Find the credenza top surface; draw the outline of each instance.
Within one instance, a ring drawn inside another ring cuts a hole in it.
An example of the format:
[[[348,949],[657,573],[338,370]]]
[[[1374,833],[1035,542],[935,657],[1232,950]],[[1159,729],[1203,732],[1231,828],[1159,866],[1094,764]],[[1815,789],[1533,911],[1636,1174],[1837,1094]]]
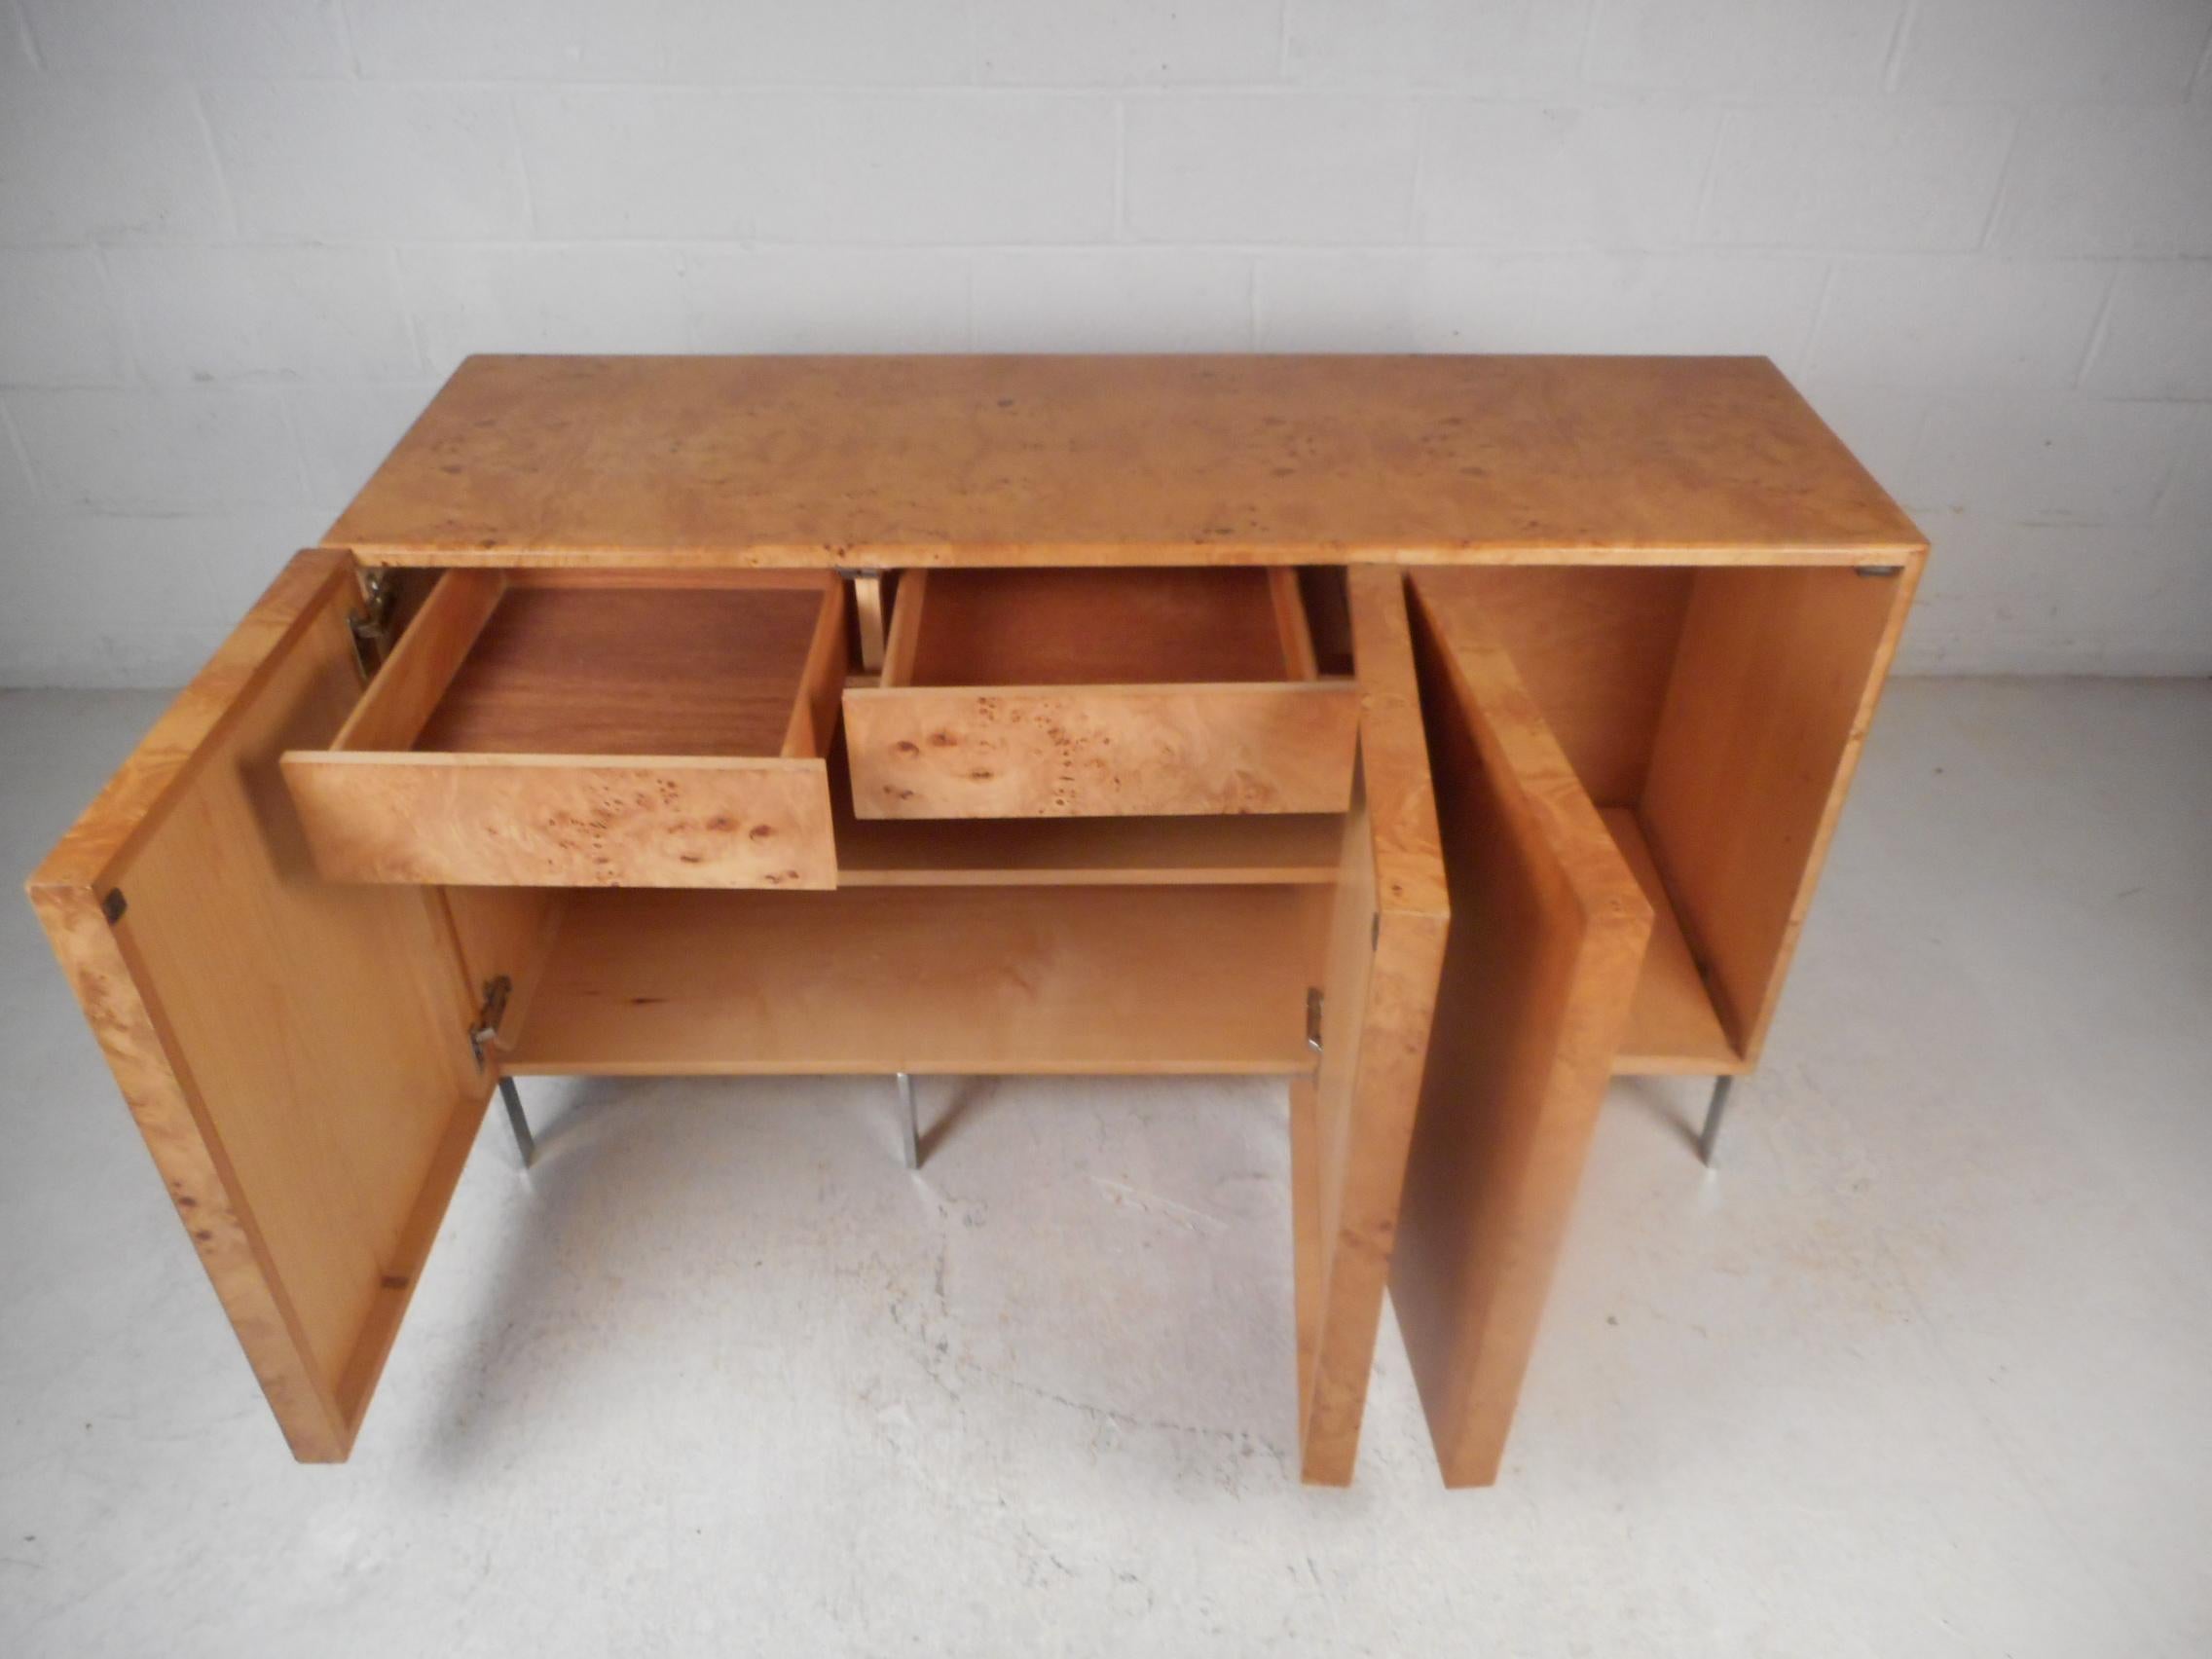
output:
[[[920,566],[1036,564],[1456,562],[1884,563],[1924,549],[1920,533],[1768,359],[1751,357],[1426,356],[473,356],[462,363],[323,540],[372,563]]]

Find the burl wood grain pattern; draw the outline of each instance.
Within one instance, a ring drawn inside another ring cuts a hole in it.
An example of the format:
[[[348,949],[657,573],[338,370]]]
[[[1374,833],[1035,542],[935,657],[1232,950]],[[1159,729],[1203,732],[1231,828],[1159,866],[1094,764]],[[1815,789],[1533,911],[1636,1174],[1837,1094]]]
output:
[[[1339,812],[1348,800],[1358,710],[1351,684],[1312,681],[1313,652],[1292,572],[1231,571],[959,571],[908,573],[900,584],[880,686],[847,688],[843,701],[855,814],[863,820]]]
[[[1268,685],[1012,687],[986,692],[940,688],[847,688],[844,701],[855,810],[862,819],[916,819],[1341,812],[1348,802],[1357,719],[1356,694],[1346,683],[1308,682]]]
[[[460,571],[446,572],[329,749],[287,754],[282,768],[318,868],[331,881],[469,885],[829,888],[835,884],[834,839],[825,754],[844,660],[843,584],[832,576],[793,572],[714,579],[539,575]]]
[[[1653,912],[1505,651],[1464,608],[1443,617],[1417,602],[1417,634],[1453,919],[1391,1266],[1391,1294],[1447,1485],[1483,1485],[1494,1480],[1593,1127],[1628,1014]]]
[[[30,879],[30,897],[295,1456],[325,1461],[346,1456],[491,1088],[463,1039],[474,1003],[438,896],[419,889],[334,888],[315,877],[277,775],[277,756],[290,744],[329,742],[359,694],[344,614],[355,595],[350,562],[320,551],[295,559]]]
[[[318,870],[330,881],[474,885],[825,889],[835,885],[834,836],[826,768],[820,759],[723,759],[672,756],[633,761],[583,756],[404,755],[298,752],[282,757],[284,775]]]
[[[1347,822],[1324,972],[1321,1058],[1313,1085],[1293,1087],[1291,1126],[1302,1473],[1309,1483],[1343,1485],[1351,1480],[1450,915],[1401,577],[1395,570],[1358,570],[1347,576],[1360,702],[1359,788]]]
[[[324,539],[377,563],[517,565],[581,563],[871,566],[1504,562],[1640,563],[1881,560],[1925,544],[1914,527],[1764,358],[1344,356],[477,357],[465,361]]]

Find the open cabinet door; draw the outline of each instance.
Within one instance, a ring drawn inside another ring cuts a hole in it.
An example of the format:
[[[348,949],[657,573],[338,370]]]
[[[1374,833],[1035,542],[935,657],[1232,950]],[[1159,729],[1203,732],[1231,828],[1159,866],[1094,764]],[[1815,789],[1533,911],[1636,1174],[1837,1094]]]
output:
[[[437,889],[333,885],[317,880],[278,770],[283,751],[326,745],[361,694],[347,612],[359,599],[350,558],[308,551],[296,557],[31,878],[28,893],[291,1448],[300,1460],[338,1461],[347,1456],[493,1086],[466,1037],[476,1008]]]
[[[1447,1485],[1484,1485],[1494,1481],[1558,1251],[1652,926],[1653,910],[1510,660],[1472,608],[1430,607],[1413,576],[1417,655],[1451,910],[1451,926],[1403,1198],[1390,1289]]]
[[[1359,693],[1357,766],[1331,922],[1319,1011],[1320,1058],[1313,1077],[1294,1080],[1290,1101],[1302,1474],[1309,1483],[1343,1485],[1350,1481],[1390,1262],[1393,1236],[1449,920],[1402,573],[1388,567],[1362,567],[1346,571],[1349,616]]]

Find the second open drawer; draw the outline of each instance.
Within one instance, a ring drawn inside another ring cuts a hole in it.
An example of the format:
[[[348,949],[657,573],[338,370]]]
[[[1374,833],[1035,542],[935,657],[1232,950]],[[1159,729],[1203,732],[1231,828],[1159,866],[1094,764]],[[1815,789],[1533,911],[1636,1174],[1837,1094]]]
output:
[[[846,689],[845,722],[855,813],[862,818],[978,818],[1337,812],[1348,805],[1358,702],[1350,681],[1319,679],[1295,571],[1245,569],[1079,570],[969,570],[905,573],[897,594],[879,686]]]
[[[441,575],[328,748],[285,752],[281,770],[318,870],[329,880],[509,886],[833,888],[836,874],[827,765],[845,660],[844,583],[825,572],[450,571]]]

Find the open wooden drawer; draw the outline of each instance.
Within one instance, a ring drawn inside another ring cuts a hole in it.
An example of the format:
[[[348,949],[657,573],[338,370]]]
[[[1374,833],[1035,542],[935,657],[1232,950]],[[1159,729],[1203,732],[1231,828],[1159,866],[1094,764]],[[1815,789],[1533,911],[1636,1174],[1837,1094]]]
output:
[[[586,887],[831,888],[836,879],[827,762],[845,660],[842,581],[828,573],[447,571],[329,746],[286,752],[282,770],[319,873],[335,881]]]
[[[860,819],[981,818],[1343,812],[1349,802],[1358,698],[1350,682],[1320,679],[1295,571],[1284,569],[1064,569],[910,571],[900,579],[879,686],[847,688],[844,707],[854,809]]]

